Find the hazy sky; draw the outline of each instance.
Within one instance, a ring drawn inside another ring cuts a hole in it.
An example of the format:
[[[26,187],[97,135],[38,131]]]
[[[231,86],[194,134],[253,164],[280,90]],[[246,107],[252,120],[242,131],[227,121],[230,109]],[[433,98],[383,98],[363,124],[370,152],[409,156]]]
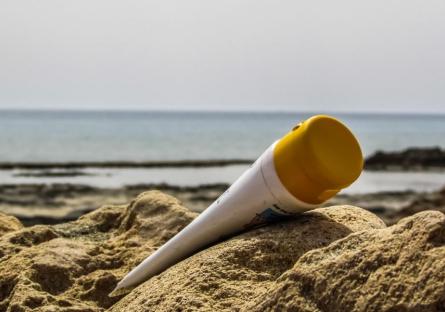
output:
[[[15,0],[1,0],[0,5],[0,108],[59,108],[158,109],[255,110],[445,112],[445,1],[439,0],[306,1],[180,0],[139,1],[83,0],[68,1],[52,0],[25,1]]]

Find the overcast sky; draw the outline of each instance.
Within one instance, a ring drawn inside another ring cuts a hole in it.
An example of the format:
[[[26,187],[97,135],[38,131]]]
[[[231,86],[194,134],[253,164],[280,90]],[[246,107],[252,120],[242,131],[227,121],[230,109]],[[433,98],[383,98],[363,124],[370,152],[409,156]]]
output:
[[[344,111],[445,112],[445,0],[436,0],[308,1],[178,0],[141,1],[81,0],[70,1],[50,0],[29,1],[1,0],[0,8],[0,108],[159,109]]]

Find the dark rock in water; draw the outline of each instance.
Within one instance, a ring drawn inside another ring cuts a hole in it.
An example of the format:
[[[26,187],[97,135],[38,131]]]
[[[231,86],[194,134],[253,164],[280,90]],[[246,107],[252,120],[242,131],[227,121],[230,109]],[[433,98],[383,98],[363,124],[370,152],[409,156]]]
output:
[[[409,148],[405,150],[396,152],[387,152],[379,151],[366,159],[365,164],[365,169],[368,170],[420,170],[445,169],[445,151],[438,147],[433,147],[429,148]]]
[[[0,236],[0,311],[106,311],[237,311],[444,311],[445,305],[445,215],[439,212],[422,212],[402,220],[389,228],[375,215],[360,208],[344,205],[317,209],[290,220],[250,231],[239,235],[201,251],[142,284],[126,296],[108,296],[119,280],[131,269],[189,223],[197,215],[181,205],[175,198],[159,192],[144,192],[128,205],[105,206],[81,217],[76,221],[57,225],[42,225],[24,228],[15,220],[0,217],[0,224],[14,224]]]
[[[30,170],[28,171],[24,171],[11,175],[14,177],[29,177],[38,178],[67,177],[89,176],[93,176],[97,174],[93,174],[81,171],[75,170],[65,170],[61,171],[47,170]]]
[[[109,161],[73,162],[0,162],[0,170],[20,169],[27,170],[50,170],[55,169],[70,170],[86,168],[185,168],[218,167],[234,165],[244,165],[253,163],[254,160],[244,159],[217,159],[201,160],[183,160],[173,161],[169,160],[161,161]]]

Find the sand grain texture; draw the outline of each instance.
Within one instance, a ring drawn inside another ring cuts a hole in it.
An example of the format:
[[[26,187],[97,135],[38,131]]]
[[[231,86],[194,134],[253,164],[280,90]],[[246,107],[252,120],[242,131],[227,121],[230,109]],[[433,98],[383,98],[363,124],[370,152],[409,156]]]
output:
[[[180,230],[194,218],[196,214],[181,206],[177,200],[165,194],[153,191],[141,195],[128,206],[106,206],[84,216],[77,221],[55,226],[35,226],[8,233],[0,237],[0,311],[67,311],[74,312],[103,311],[121,298],[108,296],[121,278],[133,267]]]
[[[7,215],[3,213],[0,213],[0,237],[5,234],[9,232],[15,231],[20,229],[24,227],[23,226],[20,221],[16,218],[12,216]]]
[[[77,221],[53,226],[36,226],[24,228],[14,221],[0,237],[0,311],[20,312],[35,311],[164,311],[445,311],[445,214],[428,210],[406,218],[389,228],[375,215],[358,207],[339,206],[317,209],[292,220],[249,231],[201,251],[142,284],[124,297],[109,297],[109,293],[127,272],[197,216],[182,206],[178,200],[161,192],[151,191],[142,194],[127,206],[106,206],[84,216]],[[0,224],[9,224],[6,217],[0,216]]]
[[[335,242],[324,248],[307,253],[296,262],[294,267],[280,277],[267,297],[259,299],[250,306],[248,310],[255,311],[425,311],[445,311],[445,215],[435,211],[425,211],[404,219],[397,224],[388,228],[354,233],[343,239]]]

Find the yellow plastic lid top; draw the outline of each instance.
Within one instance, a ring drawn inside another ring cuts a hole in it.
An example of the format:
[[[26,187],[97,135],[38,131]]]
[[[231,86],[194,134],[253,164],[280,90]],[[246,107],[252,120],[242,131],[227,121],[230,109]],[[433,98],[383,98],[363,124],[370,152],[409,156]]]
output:
[[[324,115],[318,115],[310,118],[300,124],[278,141],[274,150],[274,164],[278,177],[287,190],[298,199],[311,204],[318,204],[325,201],[355,181],[360,175],[363,168],[363,156],[358,142],[352,133],[343,123],[332,117]]]

